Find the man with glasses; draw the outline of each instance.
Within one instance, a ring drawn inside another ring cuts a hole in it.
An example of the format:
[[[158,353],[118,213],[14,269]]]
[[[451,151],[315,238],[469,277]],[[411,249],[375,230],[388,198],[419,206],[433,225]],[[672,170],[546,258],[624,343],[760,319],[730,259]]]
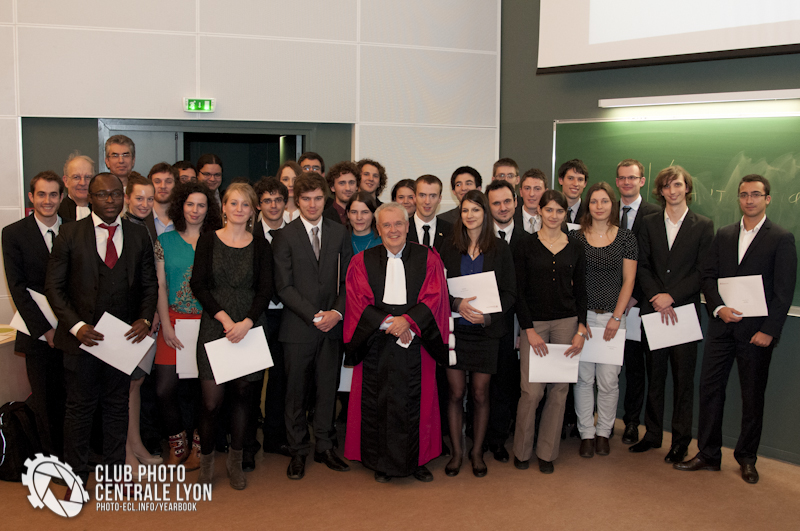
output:
[[[304,152],[298,160],[298,163],[304,172],[313,172],[325,177],[325,166],[323,158],[318,154],[314,152]]]
[[[656,213],[662,210],[657,206],[644,200],[640,193],[642,187],[646,185],[643,165],[636,159],[625,159],[618,164],[616,171],[616,185],[620,194],[620,227],[629,229],[638,237],[645,216]],[[625,340],[624,361],[626,384],[624,400],[624,414],[623,419],[626,427],[621,440],[626,444],[634,444],[640,439],[638,430],[645,394],[645,353],[642,341]],[[643,297],[640,281],[637,276],[632,296],[625,313],[634,307],[640,308]]]
[[[139,343],[149,334],[158,299],[158,284],[155,271],[153,247],[146,228],[120,218],[124,195],[121,180],[109,173],[100,173],[93,178],[89,185],[93,214],[80,221],[63,225],[52,249],[46,274],[45,293],[58,321],[54,337],[54,345],[64,352],[64,378],[67,396],[64,429],[64,458],[86,484],[89,474],[88,457],[92,420],[98,405],[102,405],[102,420],[104,465],[121,465],[125,463],[130,375],[122,372],[82,349],[81,345],[94,346],[108,338],[94,328],[105,312],[131,325],[121,339]]]
[[[64,223],[83,219],[91,214],[91,206],[89,202],[89,183],[94,173],[94,160],[76,151],[69,156],[64,166],[63,180],[67,190],[67,194],[58,210],[58,214]]]
[[[797,259],[794,235],[766,218],[766,209],[771,201],[769,181],[761,175],[751,174],[742,178],[738,187],[739,205],[743,215],[739,222],[720,229],[714,238],[702,267],[701,280],[707,307],[713,310],[706,334],[699,393],[698,453],[693,459],[673,465],[676,469],[685,471],[720,470],[723,414],[727,383],[734,361],[736,361],[741,389],[742,405],[741,429],[734,456],[739,464],[742,477],[747,483],[756,483],[759,478],[755,465],[763,424],[764,398],[772,352],[779,338],[792,302],[795,287]],[[719,280],[760,274],[768,311],[766,316],[747,317],[735,307],[728,306],[719,293],[718,284]]]
[[[123,189],[127,188],[127,183],[128,177],[133,170],[135,163],[135,146],[133,141],[128,137],[124,135],[113,135],[105,142],[105,164],[110,173],[118,177],[122,183]]]
[[[492,180],[505,180],[511,184],[516,190],[519,185],[519,168],[516,162],[510,158],[502,158],[494,163],[493,168]]]

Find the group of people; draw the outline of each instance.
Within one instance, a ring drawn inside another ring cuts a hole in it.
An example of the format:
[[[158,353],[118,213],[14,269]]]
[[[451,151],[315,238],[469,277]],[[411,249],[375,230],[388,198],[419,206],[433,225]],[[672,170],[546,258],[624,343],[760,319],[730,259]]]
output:
[[[634,453],[662,447],[667,363],[672,367],[674,391],[671,447],[664,459],[680,470],[720,470],[725,389],[734,359],[738,364],[744,408],[741,433],[735,454],[745,480],[754,484],[769,362],[789,309],[795,285],[796,255],[793,235],[767,219],[771,185],[762,175],[747,175],[738,186],[741,221],[714,233],[712,220],[691,211],[693,177],[679,165],[663,169],[654,180],[652,204],[641,197],[645,179],[641,162],[626,158],[616,168],[616,190],[602,180],[588,187],[589,170],[576,158],[558,168],[559,190],[550,189],[544,172],[534,168],[521,175],[513,159],[499,159],[485,188],[479,171],[466,165],[455,170],[449,182],[459,206],[438,215],[444,184],[433,174],[396,182],[385,205],[379,198],[388,182],[385,168],[376,160],[344,161],[326,169],[321,155],[309,151],[253,185],[236,178],[222,191],[223,163],[215,154],[202,155],[197,162],[157,163],[145,178],[134,172],[135,145],[119,134],[105,143],[107,173],[95,173],[92,159],[73,153],[60,176],[50,170],[37,174],[29,185],[34,214],[3,229],[3,254],[9,289],[30,334],[17,333],[17,350],[24,351],[43,451],[63,457],[86,483],[93,422],[102,425],[102,453],[105,464],[167,463],[200,470],[199,482],[213,483],[215,449],[227,449],[227,470],[232,488],[244,489],[258,449],[290,457],[287,478],[302,479],[313,442],[314,460],[338,472],[350,468],[336,453],[341,441],[345,458],[363,463],[382,484],[402,475],[432,481],[427,462],[446,454],[445,475],[456,476],[467,457],[475,477],[487,475],[486,450],[502,463],[511,459],[505,445],[513,433],[514,467],[526,470],[535,450],[540,472],[553,473],[565,420],[576,419],[582,458],[609,454],[619,396],[619,365],[579,361],[577,384],[529,382],[531,358],[552,355],[547,345],[566,345],[564,356],[579,356],[587,341],[607,341],[624,332],[630,308],[660,313],[662,322],[675,324],[675,308],[692,303],[700,316],[702,291],[710,314],[701,374],[698,454],[688,461],[698,341],[651,351],[646,336],[625,342],[626,395],[623,440]],[[256,327],[263,327],[274,366],[218,385],[204,345],[222,338],[236,344]],[[126,375],[82,349],[105,340],[95,326],[106,312],[131,325],[124,338],[134,343],[155,335],[154,363]],[[744,317],[720,298],[717,279],[761,274],[769,316]],[[162,433],[170,448],[163,457],[149,454],[139,433],[140,387],[147,374],[154,378]],[[501,305],[492,312],[480,312],[473,296],[451,296],[447,280],[486,273],[494,278]],[[180,350],[194,349],[178,331],[183,320],[200,320],[196,351],[198,379],[182,379],[175,365]],[[337,393],[342,365],[353,368],[350,393],[338,393],[346,429],[343,440],[337,433]],[[59,322],[53,330],[29,291],[45,294]],[[645,434],[639,441],[639,422],[645,402]],[[263,406],[262,443],[255,438]]]

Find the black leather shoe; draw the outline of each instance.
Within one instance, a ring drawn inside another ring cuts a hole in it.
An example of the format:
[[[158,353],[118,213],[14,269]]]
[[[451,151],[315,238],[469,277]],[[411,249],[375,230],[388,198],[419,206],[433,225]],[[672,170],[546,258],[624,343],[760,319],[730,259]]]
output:
[[[645,452],[654,448],[660,448],[662,444],[655,444],[648,440],[644,439],[639,442],[629,447],[629,452],[636,453],[641,453]]]
[[[489,451],[491,451],[493,455],[495,460],[503,463],[507,463],[510,457],[508,452],[503,445],[489,445]]]
[[[678,463],[682,461],[686,456],[688,452],[688,448],[684,445],[679,444],[672,446],[670,450],[663,460],[668,463]]]
[[[579,450],[579,456],[586,458],[593,458],[595,451],[595,441],[592,437],[592,439],[582,439]]]
[[[759,480],[759,475],[755,467],[755,463],[751,464],[740,464],[741,473],[743,480],[751,484],[756,484]]]
[[[521,461],[515,457],[514,458],[514,466],[518,469],[523,470],[527,470],[529,467],[529,460]]]
[[[714,465],[706,462],[698,455],[687,461],[673,464],[673,468],[682,471],[696,471],[701,470],[720,471],[720,465]]]
[[[293,456],[287,469],[287,476],[289,479],[298,480],[304,478],[304,472],[305,466],[306,456],[296,455]]]
[[[251,472],[255,470],[255,460],[254,455],[248,453],[244,453],[242,461],[242,470],[245,472]]]
[[[413,477],[419,481],[424,482],[432,482],[434,478],[431,472],[424,466],[418,466],[413,473]]]
[[[288,457],[292,457],[291,451],[287,444],[281,444],[277,445],[267,445],[263,446],[263,453],[270,453],[283,455]]]
[[[375,480],[380,483],[388,483],[391,479],[386,473],[378,471],[375,471]]]
[[[636,443],[639,439],[639,435],[638,426],[633,423],[627,423],[626,427],[621,440],[625,444],[632,444]]]
[[[597,455],[604,456],[609,455],[610,451],[609,439],[605,437],[599,436],[595,436],[595,451]]]
[[[452,457],[449,463],[445,467],[445,471],[446,475],[450,477],[454,477],[458,475],[462,462],[459,458],[457,464],[452,463],[456,460]]]
[[[554,466],[552,461],[546,461],[542,459],[538,459],[539,468],[540,472],[546,474],[550,474],[554,472]]]
[[[332,470],[340,472],[349,471],[350,467],[336,455],[333,449],[329,449],[321,453],[314,453],[314,462],[323,463]]]

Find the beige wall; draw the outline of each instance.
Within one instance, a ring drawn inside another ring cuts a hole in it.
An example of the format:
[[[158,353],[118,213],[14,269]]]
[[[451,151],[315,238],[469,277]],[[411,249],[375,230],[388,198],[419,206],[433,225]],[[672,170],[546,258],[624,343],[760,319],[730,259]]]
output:
[[[395,181],[433,172],[447,183],[454,168],[469,163],[488,175],[497,156],[499,140],[500,0],[338,0],[323,2],[308,0],[141,0],[119,4],[103,0],[0,0],[0,152],[5,156],[0,171],[0,227],[22,216],[20,116],[101,118],[194,119],[354,123],[353,158],[370,157],[385,162],[390,179],[384,198]],[[182,113],[182,97],[217,97],[217,113],[198,117]],[[0,290],[0,322],[9,322],[12,310],[4,281]],[[446,192],[442,210],[452,207],[452,197]]]

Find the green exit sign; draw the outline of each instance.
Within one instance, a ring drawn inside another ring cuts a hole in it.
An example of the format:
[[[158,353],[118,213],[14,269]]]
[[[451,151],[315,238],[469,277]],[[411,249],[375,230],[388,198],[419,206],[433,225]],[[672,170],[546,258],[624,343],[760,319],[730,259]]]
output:
[[[213,98],[184,98],[184,111],[186,112],[209,113],[214,112],[216,108],[216,100]]]

